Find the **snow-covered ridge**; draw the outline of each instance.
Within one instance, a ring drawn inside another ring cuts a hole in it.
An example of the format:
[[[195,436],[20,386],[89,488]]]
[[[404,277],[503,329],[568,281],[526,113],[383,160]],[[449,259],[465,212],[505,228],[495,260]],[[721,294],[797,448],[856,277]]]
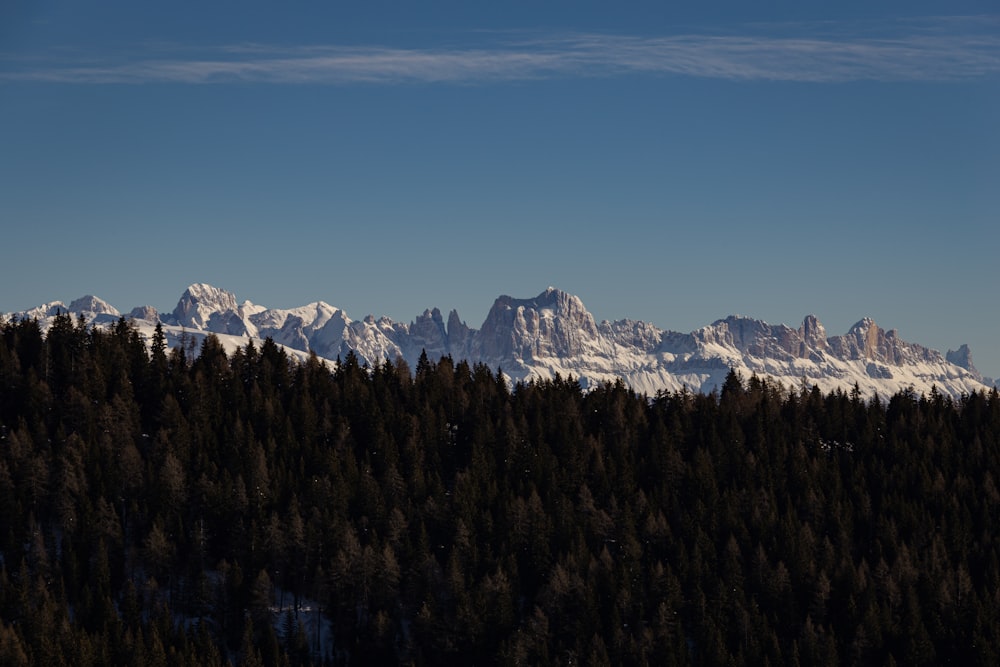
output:
[[[332,362],[352,351],[369,365],[402,358],[414,367],[423,351],[432,361],[446,355],[499,369],[514,380],[574,376],[584,387],[620,378],[637,391],[651,395],[660,390],[710,391],[722,385],[729,369],[774,379],[792,388],[805,382],[826,391],[858,387],[867,394],[889,395],[907,389],[926,394],[932,389],[955,396],[993,387],[993,381],[977,372],[967,345],[943,354],[902,339],[896,330],[883,330],[870,317],[861,320],[842,336],[829,336],[815,315],[808,315],[797,329],[734,314],[689,333],[667,331],[645,322],[630,320],[596,322],[579,298],[551,287],[532,299],[498,296],[480,329],[469,328],[453,309],[445,320],[439,308],[428,309],[408,324],[371,316],[354,321],[342,310],[321,301],[290,309],[269,308],[238,300],[233,293],[199,282],[186,289],[172,313],[162,315],[150,306],[135,307],[127,316],[147,338],[160,322],[171,345],[195,346],[205,336],[213,332],[230,352],[252,340],[270,338],[300,359],[312,352]],[[97,297],[85,296],[66,306],[58,300],[12,316],[34,318],[47,327],[58,312],[66,312],[98,325],[118,320],[120,312]]]

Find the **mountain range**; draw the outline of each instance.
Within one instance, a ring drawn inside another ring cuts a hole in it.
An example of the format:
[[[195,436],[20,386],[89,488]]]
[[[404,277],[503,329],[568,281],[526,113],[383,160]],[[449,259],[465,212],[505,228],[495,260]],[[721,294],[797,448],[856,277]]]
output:
[[[127,317],[148,340],[159,322],[170,346],[189,345],[196,351],[201,338],[214,333],[228,350],[268,338],[285,347],[292,356],[303,359],[311,352],[332,363],[352,352],[369,365],[403,358],[413,369],[424,352],[432,362],[446,356],[499,369],[513,381],[573,376],[584,388],[620,378],[637,392],[652,395],[661,390],[711,391],[721,386],[731,368],[746,378],[752,374],[777,380],[786,386],[815,385],[823,391],[860,389],[864,394],[887,396],[910,388],[918,393],[938,392],[954,396],[992,388],[996,383],[977,372],[967,345],[946,354],[903,340],[896,330],[884,330],[868,317],[859,321],[846,334],[829,337],[816,316],[808,315],[797,329],[733,314],[689,333],[664,330],[646,322],[630,320],[596,322],[578,297],[551,287],[531,299],[498,296],[479,330],[468,327],[453,309],[446,319],[438,308],[426,310],[408,324],[371,316],[354,321],[342,310],[321,301],[290,309],[270,308],[243,301],[228,291],[199,282],[186,289],[172,313],[159,313],[150,306],[134,308],[126,315],[98,297],[86,296],[67,304],[57,301],[6,317],[35,318],[46,328],[58,313],[68,313],[97,326]]]

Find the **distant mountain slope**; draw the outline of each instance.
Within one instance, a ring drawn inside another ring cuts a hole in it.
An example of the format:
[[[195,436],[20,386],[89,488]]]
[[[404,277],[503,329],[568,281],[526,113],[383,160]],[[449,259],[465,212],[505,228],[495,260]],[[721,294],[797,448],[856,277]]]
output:
[[[514,380],[574,376],[584,387],[620,378],[637,391],[651,395],[660,390],[710,391],[721,386],[730,367],[744,374],[772,378],[788,386],[815,385],[824,391],[857,387],[866,394],[888,395],[911,388],[920,394],[932,389],[955,396],[994,386],[976,370],[967,345],[946,354],[903,340],[895,329],[886,331],[865,317],[842,336],[829,336],[817,318],[809,314],[798,329],[733,315],[686,334],[664,330],[645,322],[629,320],[596,322],[578,297],[551,287],[531,299],[497,298],[480,329],[471,329],[452,310],[446,321],[439,309],[426,310],[407,325],[383,318],[350,319],[344,311],[321,301],[290,309],[266,308],[247,301],[239,304],[233,293],[199,282],[185,291],[172,313],[163,315],[148,306],[133,309],[128,316],[147,337],[160,321],[171,345],[194,345],[207,334],[215,333],[230,352],[250,340],[270,338],[301,359],[311,351],[330,362],[352,351],[370,365],[401,357],[414,367],[423,351],[433,361],[445,355],[498,368]],[[68,312],[98,325],[119,319],[119,311],[97,297],[85,296],[68,305],[54,301],[12,316],[36,318],[46,327],[58,312]]]

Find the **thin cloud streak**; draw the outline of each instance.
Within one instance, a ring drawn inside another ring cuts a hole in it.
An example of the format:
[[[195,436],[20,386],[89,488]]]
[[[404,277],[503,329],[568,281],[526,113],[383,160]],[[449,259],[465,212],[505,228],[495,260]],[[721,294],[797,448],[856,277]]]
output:
[[[796,37],[679,35],[654,38],[594,34],[570,35],[503,43],[484,48],[448,49],[417,49],[366,47],[309,46],[286,49],[252,44],[220,47],[211,58],[175,57],[98,64],[0,69],[0,81],[18,81],[87,84],[138,84],[147,83],[224,84],[228,83],[309,84],[479,83],[574,77],[608,77],[633,74],[675,75],[738,81],[840,82],[857,81],[955,81],[994,76],[1000,73],[1000,35],[985,33],[944,34],[920,31],[897,37]]]

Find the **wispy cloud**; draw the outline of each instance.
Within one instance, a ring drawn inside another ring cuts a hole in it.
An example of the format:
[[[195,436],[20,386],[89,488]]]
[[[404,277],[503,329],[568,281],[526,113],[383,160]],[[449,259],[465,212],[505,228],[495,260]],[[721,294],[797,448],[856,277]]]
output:
[[[790,24],[760,34],[760,27],[746,34],[709,35],[699,34],[646,37],[599,34],[548,35],[498,41],[476,48],[398,48],[319,45],[289,48],[250,44],[222,46],[198,57],[188,50],[158,51],[157,56],[42,65],[8,61],[0,69],[0,80],[87,84],[129,84],[152,83],[219,84],[242,82],[279,84],[418,83],[477,83],[567,77],[605,77],[633,74],[675,75],[741,81],[845,82],[850,81],[950,81],[1000,75],[1000,32],[983,29],[984,20],[996,28],[998,20],[991,17],[975,22],[944,17],[894,26],[896,34],[868,29],[848,31],[842,26],[826,26],[826,32],[803,28],[797,35]]]

